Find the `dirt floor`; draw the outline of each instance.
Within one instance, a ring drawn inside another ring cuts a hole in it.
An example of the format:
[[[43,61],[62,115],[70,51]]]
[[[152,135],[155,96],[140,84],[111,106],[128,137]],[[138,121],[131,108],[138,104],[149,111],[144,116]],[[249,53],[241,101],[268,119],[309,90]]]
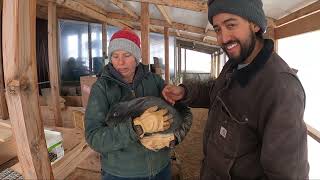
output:
[[[190,180],[199,180],[200,167],[202,158],[202,135],[204,127],[207,117],[207,109],[197,109],[192,109],[193,117],[193,123],[190,131],[182,143],[178,145],[175,149],[175,153],[178,161],[173,161],[173,171],[176,178],[173,178],[173,180],[177,179]],[[89,157],[82,161],[75,171],[69,175],[66,179],[69,180],[79,180],[77,179],[86,180],[97,180],[101,179],[100,170],[99,154],[92,152]]]

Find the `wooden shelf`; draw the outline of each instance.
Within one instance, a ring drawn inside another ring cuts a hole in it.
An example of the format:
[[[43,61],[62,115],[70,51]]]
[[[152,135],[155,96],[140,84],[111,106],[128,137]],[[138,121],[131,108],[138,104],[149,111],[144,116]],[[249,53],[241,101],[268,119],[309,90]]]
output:
[[[92,152],[92,150],[85,142],[83,130],[74,128],[65,128],[55,127],[53,128],[45,128],[47,129],[61,132],[63,137],[63,144],[65,155],[59,160],[53,164],[52,163],[52,168],[53,174],[55,179],[63,179],[67,177],[76,167],[76,166]],[[20,173],[22,173],[22,172],[21,168],[18,162],[17,164],[11,167],[14,170]]]

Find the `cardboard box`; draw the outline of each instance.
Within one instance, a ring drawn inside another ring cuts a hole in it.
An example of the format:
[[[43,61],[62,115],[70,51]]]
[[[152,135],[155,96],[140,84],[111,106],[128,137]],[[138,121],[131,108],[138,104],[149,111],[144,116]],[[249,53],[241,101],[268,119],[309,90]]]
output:
[[[82,98],[81,96],[82,104],[82,106],[85,108],[87,104],[91,89],[92,85],[96,82],[97,78],[98,77],[92,76],[81,76],[80,79]]]
[[[52,164],[60,159],[64,156],[64,150],[62,144],[63,139],[62,136],[61,132],[54,131],[45,129],[44,131],[45,135],[46,143],[49,155],[49,160],[50,160]]]

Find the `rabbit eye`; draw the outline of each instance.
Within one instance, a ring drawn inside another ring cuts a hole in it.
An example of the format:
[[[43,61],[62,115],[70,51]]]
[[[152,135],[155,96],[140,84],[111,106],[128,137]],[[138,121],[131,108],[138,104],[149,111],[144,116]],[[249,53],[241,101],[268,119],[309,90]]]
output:
[[[113,115],[115,117],[119,116],[119,113],[118,112],[114,112]]]

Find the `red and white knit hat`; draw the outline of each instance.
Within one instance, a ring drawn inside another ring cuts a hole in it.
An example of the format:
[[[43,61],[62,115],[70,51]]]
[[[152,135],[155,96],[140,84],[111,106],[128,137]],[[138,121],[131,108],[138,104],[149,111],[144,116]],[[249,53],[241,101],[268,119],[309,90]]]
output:
[[[111,56],[114,51],[118,50],[122,50],[126,51],[130,53],[135,57],[137,64],[138,64],[141,58],[140,40],[139,36],[129,29],[122,29],[113,34],[110,40],[109,46],[108,49],[108,56],[111,63]]]

